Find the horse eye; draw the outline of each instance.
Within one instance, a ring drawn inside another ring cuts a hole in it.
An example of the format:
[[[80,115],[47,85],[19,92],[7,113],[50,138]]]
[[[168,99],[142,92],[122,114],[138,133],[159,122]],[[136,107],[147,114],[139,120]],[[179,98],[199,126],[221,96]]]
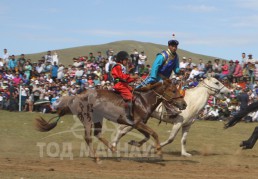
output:
[[[219,85],[219,82],[214,83],[217,85]]]
[[[174,90],[171,92],[176,93],[176,91]]]

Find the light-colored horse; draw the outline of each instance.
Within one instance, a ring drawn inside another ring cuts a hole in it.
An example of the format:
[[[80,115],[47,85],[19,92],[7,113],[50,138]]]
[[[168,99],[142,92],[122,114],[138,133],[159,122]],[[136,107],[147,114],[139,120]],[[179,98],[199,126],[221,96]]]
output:
[[[167,122],[174,124],[169,137],[166,141],[161,143],[161,147],[163,147],[172,142],[173,142],[181,127],[182,128],[181,149],[181,155],[186,156],[191,156],[191,154],[186,152],[186,147],[185,149],[187,135],[191,126],[193,123],[195,118],[198,114],[204,107],[207,103],[209,96],[214,96],[220,99],[224,99],[226,95],[230,95],[230,90],[226,87],[220,82],[216,78],[209,77],[200,82],[198,86],[194,88],[186,90],[184,98],[187,104],[187,108],[180,113],[177,117],[171,118],[167,115],[163,115],[162,110],[161,112],[162,107],[157,107],[156,111],[151,115],[151,117]],[[125,134],[133,129],[131,126],[120,125],[116,136],[111,145],[116,146],[121,137],[125,135]],[[141,142],[137,142],[133,140],[128,143],[139,147],[150,138],[144,138]]]

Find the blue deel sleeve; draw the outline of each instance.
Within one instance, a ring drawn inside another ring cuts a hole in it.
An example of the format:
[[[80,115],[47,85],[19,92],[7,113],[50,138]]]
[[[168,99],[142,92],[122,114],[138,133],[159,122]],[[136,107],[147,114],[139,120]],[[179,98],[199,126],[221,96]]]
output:
[[[157,80],[157,78],[158,72],[164,61],[164,57],[160,54],[159,53],[156,57],[156,58],[151,68],[150,78]]]
[[[180,70],[179,65],[179,60],[178,56],[175,58],[176,62],[176,67],[174,69],[174,73],[177,74],[178,74]]]

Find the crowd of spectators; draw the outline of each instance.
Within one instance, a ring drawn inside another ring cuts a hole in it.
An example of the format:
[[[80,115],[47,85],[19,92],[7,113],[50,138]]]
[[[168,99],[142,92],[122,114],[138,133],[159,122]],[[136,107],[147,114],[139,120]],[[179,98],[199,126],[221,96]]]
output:
[[[4,52],[0,61],[0,108],[11,111],[18,111],[21,103],[21,110],[32,112],[36,111],[45,112],[55,112],[55,106],[58,102],[59,98],[63,96],[72,96],[80,93],[86,90],[93,89],[103,89],[112,90],[113,80],[110,71],[115,62],[115,54],[112,49],[108,49],[104,55],[100,51],[95,54],[91,52],[87,55],[73,58],[70,65],[66,66],[64,65],[56,52],[49,51],[40,59],[36,61],[29,59],[23,54],[19,56],[9,55],[8,50],[4,48]],[[244,52],[240,60],[230,60],[230,61],[218,59],[205,63],[200,58],[198,63],[194,63],[191,58],[182,57],[180,60],[180,74],[172,76],[182,84],[182,89],[186,89],[196,87],[200,81],[204,79],[209,73],[221,81],[225,85],[231,89],[232,93],[229,98],[223,101],[215,100],[211,97],[199,117],[202,119],[221,120],[223,116],[227,117],[237,112],[242,102],[240,97],[242,93],[246,93],[249,99],[248,104],[258,99],[258,85],[257,81],[258,77],[258,63],[253,59],[250,53],[247,59]],[[140,79],[135,83],[139,83],[148,76],[151,69],[144,51],[139,52],[135,48],[130,55],[130,62],[127,68],[128,73],[138,73]],[[258,112],[250,115],[249,121],[258,121]],[[21,95],[19,98],[19,88]]]

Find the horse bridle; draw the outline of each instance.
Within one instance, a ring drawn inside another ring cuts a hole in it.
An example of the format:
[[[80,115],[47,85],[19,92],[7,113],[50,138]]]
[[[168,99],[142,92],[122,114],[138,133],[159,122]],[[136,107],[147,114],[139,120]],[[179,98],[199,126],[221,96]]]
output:
[[[168,102],[170,102],[175,99],[183,98],[183,96],[181,95],[177,97],[171,97],[171,96],[166,94],[165,91],[165,86],[164,88],[163,86],[164,90],[163,94],[160,94],[153,89],[152,90],[157,96],[157,98],[162,99]],[[163,96],[168,96],[169,98],[168,99]],[[163,82],[162,83],[163,85]]]
[[[214,93],[215,95],[220,93],[220,92],[225,86],[224,85],[219,89],[215,88],[211,86],[210,86],[203,81],[202,80],[202,84],[205,85],[203,86],[210,90],[216,93]]]

